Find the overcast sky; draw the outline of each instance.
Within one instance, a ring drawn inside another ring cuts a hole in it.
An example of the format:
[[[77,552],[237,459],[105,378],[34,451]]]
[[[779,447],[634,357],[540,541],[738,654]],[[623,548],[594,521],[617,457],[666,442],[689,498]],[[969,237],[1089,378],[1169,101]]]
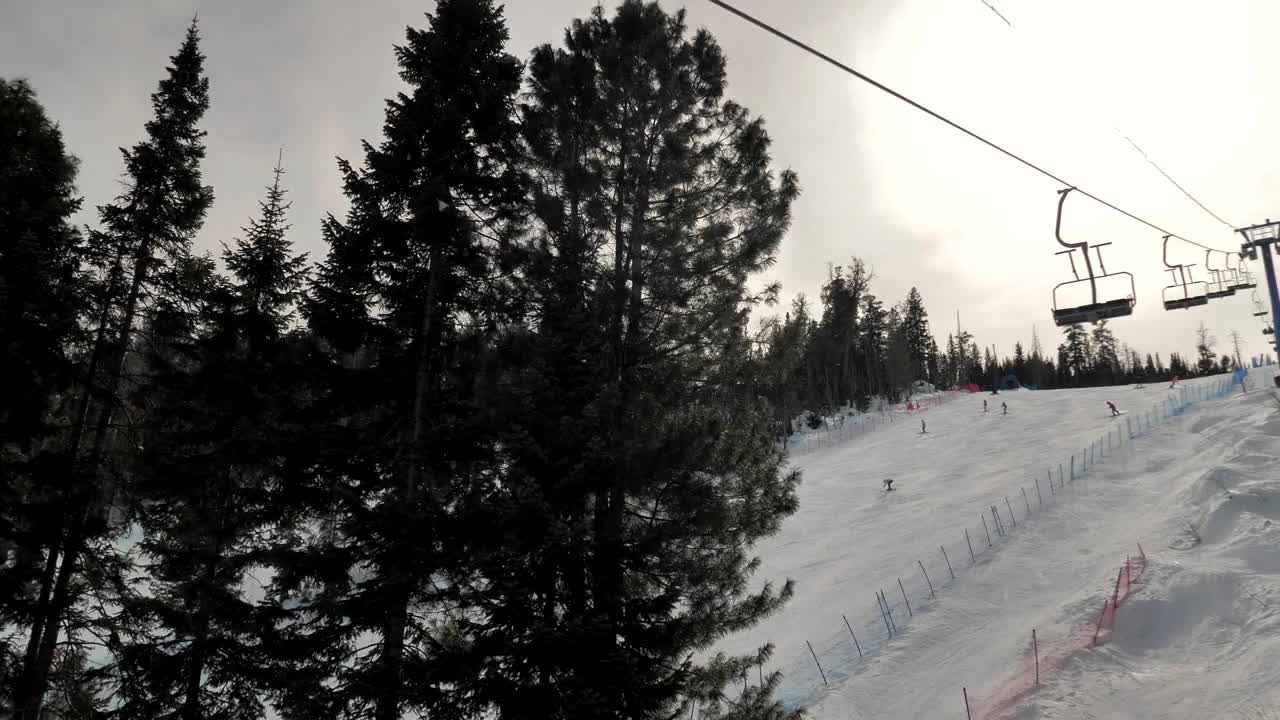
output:
[[[977,0],[738,0],[738,5],[1073,182],[1178,234],[1224,249],[1240,247],[1238,237],[1187,200],[1122,139],[1126,134],[1211,209],[1238,227],[1280,215],[1277,205],[1280,91],[1273,48],[1280,4],[1270,1],[1075,0],[1064,2],[993,0],[1012,28]],[[344,211],[334,155],[359,161],[359,140],[379,140],[384,99],[400,89],[392,52],[407,25],[422,26],[434,3],[399,0],[0,0],[0,76],[29,78],[82,164],[79,185],[89,209],[116,195],[121,164],[117,148],[138,142],[150,113],[149,98],[194,11],[198,11],[212,90],[205,178],[217,197],[199,242],[210,250],[235,236],[260,199],[279,148],[283,147],[296,245],[319,259],[324,254],[318,226],[324,213]],[[797,170],[804,191],[771,279],[781,280],[786,297],[801,292],[815,299],[829,263],[860,256],[875,270],[874,292],[892,303],[919,286],[941,344],[957,319],[1004,356],[1036,330],[1050,352],[1062,338],[1049,314],[1051,286],[1071,276],[1052,234],[1058,185],[701,0],[663,3],[670,10],[687,5],[691,26],[709,28],[729,56],[729,95],[766,119],[777,164]],[[1164,312],[1160,292],[1169,281],[1160,259],[1161,234],[1076,195],[1068,198],[1064,236],[1116,244],[1104,251],[1108,269],[1135,273],[1138,303],[1134,316],[1110,323],[1120,339],[1145,352],[1193,351],[1193,329],[1203,319],[1225,352],[1230,330],[1240,330],[1246,356],[1267,350],[1247,292],[1192,311]],[[509,0],[511,51],[523,60],[537,43],[560,41],[565,26],[597,4],[591,0]],[[1204,252],[1180,246],[1173,259],[1197,264],[1203,278]]]

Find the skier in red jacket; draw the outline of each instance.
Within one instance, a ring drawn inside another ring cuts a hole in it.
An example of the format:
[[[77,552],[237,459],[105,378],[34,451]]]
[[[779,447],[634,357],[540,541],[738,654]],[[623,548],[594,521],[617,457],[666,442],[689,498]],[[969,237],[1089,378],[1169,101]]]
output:
[[[1112,416],[1117,416],[1121,414],[1118,410],[1115,404],[1111,400],[1106,403],[1110,410]]]

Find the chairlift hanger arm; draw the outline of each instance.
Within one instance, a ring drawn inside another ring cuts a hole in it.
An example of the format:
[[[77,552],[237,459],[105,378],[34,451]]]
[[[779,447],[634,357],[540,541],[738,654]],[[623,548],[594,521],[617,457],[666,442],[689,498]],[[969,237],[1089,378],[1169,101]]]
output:
[[[1055,225],[1055,237],[1059,244],[1071,250],[1081,249],[1085,264],[1091,291],[1091,304],[1097,306],[1098,298],[1096,281],[1088,251],[1090,246],[1087,241],[1076,243],[1068,243],[1061,238],[1061,228],[1064,204],[1069,193],[1077,188],[1068,187],[1058,191],[1059,200]],[[1074,274],[1074,262],[1072,261]],[[1079,280],[1078,273],[1076,279]]]

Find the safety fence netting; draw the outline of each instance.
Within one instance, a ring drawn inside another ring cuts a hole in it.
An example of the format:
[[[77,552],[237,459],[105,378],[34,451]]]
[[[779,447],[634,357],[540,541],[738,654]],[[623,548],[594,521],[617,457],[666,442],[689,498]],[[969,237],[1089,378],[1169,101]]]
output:
[[[1014,716],[1019,707],[1034,695],[1042,684],[1046,682],[1071,658],[1107,641],[1116,628],[1120,617],[1118,611],[1140,587],[1139,583],[1148,565],[1147,559],[1139,544],[1137,557],[1127,558],[1119,568],[1113,585],[1108,585],[1109,594],[1102,599],[1100,610],[1092,617],[1079,617],[1075,627],[1064,636],[1055,638],[1040,637],[1034,628],[1029,629],[1027,647],[1015,663],[1014,670],[1007,679],[983,696],[973,695],[962,689],[967,717],[973,720],[1006,720]]]
[[[1244,378],[1229,375],[1176,390],[1145,412],[1128,416],[1129,422],[1116,427],[1042,472],[1004,494],[992,498],[977,520],[946,532],[950,540],[935,536],[932,545],[922,542],[916,564],[900,568],[900,574],[885,574],[886,584],[870,588],[874,597],[849,597],[849,607],[832,611],[830,632],[814,638],[800,638],[782,644],[783,662],[789,667],[777,694],[791,707],[815,703],[828,685],[840,683],[900,636],[916,615],[930,612],[959,581],[976,566],[990,560],[1040,513],[1072,501],[1079,480],[1089,477],[1096,466],[1104,466],[1114,454],[1140,452],[1135,442],[1197,403],[1230,395]],[[1124,574],[1109,610],[1088,627],[1087,636],[1056,639],[1049,649],[1041,648],[1041,671],[1045,661],[1056,662],[1057,654],[1078,646],[1087,648],[1096,633],[1101,641],[1113,626],[1115,609],[1130,592],[1130,584],[1145,571],[1145,558],[1138,559]],[[1011,691],[1002,689],[982,700],[989,705],[997,703]]]
[[[903,422],[911,422],[910,418],[938,407],[958,398],[969,395],[969,391],[943,391],[915,397],[901,406],[893,406],[886,409],[851,415],[840,414],[830,418],[821,418],[822,426],[818,428],[803,428],[784,440],[783,445],[790,454],[801,454],[810,451],[834,446],[854,438]],[[798,424],[803,425],[803,417]]]

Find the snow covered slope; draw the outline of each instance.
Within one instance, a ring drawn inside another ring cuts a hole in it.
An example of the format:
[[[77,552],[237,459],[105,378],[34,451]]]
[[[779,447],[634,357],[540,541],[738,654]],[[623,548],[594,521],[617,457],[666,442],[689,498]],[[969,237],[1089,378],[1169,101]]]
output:
[[[1048,644],[1095,618],[1120,566],[1140,541],[1151,561],[1142,585],[1122,607],[1110,643],[1072,655],[1012,717],[1190,718],[1232,716],[1241,708],[1280,700],[1271,690],[1280,652],[1280,590],[1280,523],[1280,406],[1267,390],[1272,370],[1252,372],[1250,395],[1207,399],[1147,430],[1145,411],[1178,396],[1164,385],[974,395],[928,412],[928,434],[911,421],[795,458],[804,471],[800,511],[762,548],[761,579],[794,578],[797,595],[786,609],[749,633],[726,640],[725,648],[739,650],[772,641],[777,647],[772,666],[786,673],[780,694],[788,703],[805,704],[815,718],[964,718],[961,687],[977,697],[995,691],[1014,673],[1034,627]],[[1109,432],[1111,448],[1082,474],[1082,450]],[[890,640],[876,601],[877,589],[891,602],[898,635]],[[1187,382],[1186,398],[1197,398],[1222,377]],[[1058,464],[1069,480],[1073,453],[1079,478],[1058,489]],[[999,537],[990,505],[996,504],[1008,536]],[[809,640],[827,676],[825,686],[805,642]],[[855,631],[864,657],[860,659],[841,615]],[[1108,418],[1107,399],[1129,414]],[[924,564],[937,594],[933,598],[918,564]],[[952,578],[938,546],[944,545],[957,578]],[[882,479],[894,477],[895,492],[882,492]],[[964,541],[967,528],[976,554],[975,564]],[[898,579],[913,608],[908,618]],[[998,414],[1001,400],[1010,404],[1009,415]],[[980,413],[985,398],[995,412]],[[989,549],[982,519],[993,536]]]

